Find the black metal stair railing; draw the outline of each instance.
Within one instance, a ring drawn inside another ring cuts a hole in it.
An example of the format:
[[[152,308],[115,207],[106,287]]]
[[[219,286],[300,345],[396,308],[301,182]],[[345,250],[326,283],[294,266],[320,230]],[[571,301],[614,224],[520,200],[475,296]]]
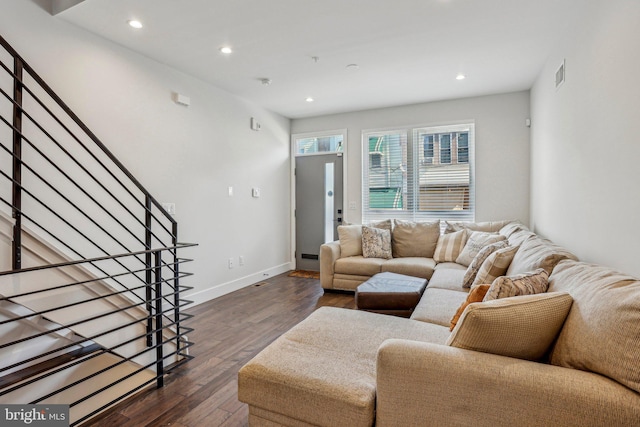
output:
[[[11,245],[3,251],[11,258],[11,267],[0,272],[0,302],[23,305],[31,311],[0,320],[0,328],[44,318],[58,326],[6,342],[0,339],[0,352],[9,348],[15,356],[22,345],[31,344],[44,336],[53,336],[70,329],[76,334],[72,342],[0,365],[0,403],[32,403],[60,401],[68,390],[94,382],[95,378],[126,364],[135,364],[136,368],[121,377],[108,373],[113,380],[69,403],[70,407],[84,407],[72,420],[72,426],[79,423],[152,383],[161,388],[166,373],[190,359],[187,333],[193,330],[182,323],[190,317],[182,309],[191,302],[181,298],[181,293],[191,288],[179,282],[191,273],[181,271],[180,264],[191,261],[178,255],[179,251],[196,245],[179,243],[177,222],[4,39],[0,35],[0,236]],[[7,402],[3,400],[16,396],[58,374],[76,369],[106,354],[118,356],[117,362],[86,375],[75,376],[73,382],[43,392],[27,402]],[[123,392],[118,387],[137,375],[154,371],[151,379],[141,380]],[[66,350],[75,357],[61,365],[51,367],[51,362]],[[87,407],[87,402],[102,393],[111,396]],[[110,325],[91,334],[90,325]],[[83,355],[81,347],[92,349]],[[73,311],[77,316],[62,315]]]

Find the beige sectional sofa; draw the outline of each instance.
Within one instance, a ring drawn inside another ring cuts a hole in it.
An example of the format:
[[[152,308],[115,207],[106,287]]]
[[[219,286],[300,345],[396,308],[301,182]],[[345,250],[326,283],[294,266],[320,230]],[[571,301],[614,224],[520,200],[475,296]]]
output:
[[[515,297],[468,305],[453,332],[449,327],[452,317],[469,292],[460,286],[467,268],[451,261],[434,264],[427,289],[410,319],[346,309],[322,307],[262,351],[239,371],[239,399],[249,404],[249,423],[253,426],[533,426],[636,426],[640,424],[640,281],[605,267],[579,262],[574,255],[516,223],[508,223],[497,230],[518,249],[506,273],[509,277],[541,268],[550,273],[546,294]],[[375,270],[341,270],[334,270],[331,282],[344,289]],[[334,253],[340,247],[330,243],[326,249]]]

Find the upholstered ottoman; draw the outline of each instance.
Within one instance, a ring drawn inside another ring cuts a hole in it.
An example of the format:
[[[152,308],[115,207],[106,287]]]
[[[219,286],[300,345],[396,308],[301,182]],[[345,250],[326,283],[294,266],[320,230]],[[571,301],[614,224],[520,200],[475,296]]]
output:
[[[418,303],[427,285],[427,279],[426,279],[388,272],[383,272],[375,275],[365,282],[358,286],[355,293],[356,305],[359,310],[363,310],[385,314],[395,315],[405,317],[409,317]]]

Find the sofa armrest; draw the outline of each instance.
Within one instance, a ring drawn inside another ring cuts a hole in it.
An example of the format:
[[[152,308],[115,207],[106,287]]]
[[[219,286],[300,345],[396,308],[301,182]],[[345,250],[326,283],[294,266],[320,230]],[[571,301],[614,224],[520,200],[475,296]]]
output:
[[[339,241],[334,241],[321,245],[319,258],[320,264],[320,279],[322,288],[327,289],[332,289],[334,288],[333,284],[334,268],[335,261],[340,258],[341,252]]]
[[[376,426],[482,426],[493,427],[503,425],[529,426],[552,425],[562,426],[569,425],[592,426],[612,425],[631,426],[640,419],[640,395],[608,378],[588,372],[435,344],[395,339],[385,341],[378,350],[377,369],[377,395]]]

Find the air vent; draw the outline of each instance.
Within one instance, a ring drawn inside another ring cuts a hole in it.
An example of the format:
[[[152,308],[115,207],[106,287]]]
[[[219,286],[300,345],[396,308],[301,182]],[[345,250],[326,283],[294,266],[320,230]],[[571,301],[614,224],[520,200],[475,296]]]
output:
[[[557,90],[564,82],[565,80],[565,61],[564,58],[560,66],[557,70],[555,74],[555,86]]]

